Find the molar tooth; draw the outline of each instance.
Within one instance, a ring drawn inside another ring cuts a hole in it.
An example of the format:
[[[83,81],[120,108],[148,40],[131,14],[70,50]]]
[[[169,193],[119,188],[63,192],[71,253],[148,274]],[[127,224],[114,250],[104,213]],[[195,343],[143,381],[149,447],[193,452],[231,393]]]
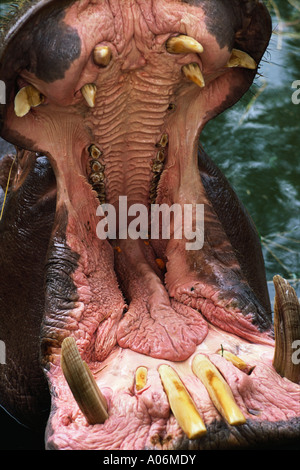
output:
[[[207,357],[201,354],[198,354],[193,358],[192,369],[195,375],[202,381],[208,392],[212,401],[219,412],[226,420],[231,425],[237,425],[244,424],[246,421],[245,417],[236,403],[230,388],[225,380],[218,370]]]
[[[169,400],[170,407],[178,423],[189,439],[194,439],[198,438],[206,433],[206,428],[200,415],[192,399],[181,380],[173,368],[167,365],[161,365],[158,369],[162,383]]]
[[[93,108],[94,106],[95,108],[95,102],[96,98],[97,88],[95,84],[86,84],[81,88],[81,92],[87,103],[89,107]]]
[[[278,275],[273,278],[275,289],[274,316],[275,348],[273,361],[273,365],[277,373],[295,383],[300,383],[300,366],[299,361],[293,359],[294,350],[293,345],[300,337],[300,304],[295,291],[285,279]]]
[[[162,162],[158,161],[154,162],[154,163],[152,167],[152,171],[155,173],[161,173],[163,169],[163,165],[164,166]]]
[[[93,54],[93,58],[95,63],[100,66],[105,67],[110,63],[112,57],[112,53],[111,49],[107,46],[96,46],[94,49]]]
[[[61,359],[61,365],[63,373],[75,399],[79,407],[85,416],[89,424],[102,424],[108,417],[106,401],[99,388],[91,372],[86,363],[82,360],[74,338],[69,337],[64,339],[62,344]]]
[[[165,159],[165,153],[163,149],[161,150],[159,150],[158,154],[157,152],[156,161],[162,163],[163,163]]]
[[[36,107],[43,103],[44,99],[43,95],[32,85],[28,85],[28,86],[21,88],[17,94],[15,98],[15,105],[14,103],[15,114],[19,117],[23,117],[29,112],[32,107]]]
[[[93,172],[105,171],[104,170],[104,166],[97,160],[93,160],[91,163],[91,168]]]
[[[99,157],[103,155],[103,154],[99,148],[96,145],[92,144],[89,148],[89,152],[90,156],[94,159],[98,159]]]
[[[91,174],[90,177],[91,180],[94,184],[103,182],[105,178],[104,175],[104,173],[100,171],[101,172],[93,173]]]
[[[148,371],[146,367],[139,367],[136,371],[135,378],[136,390],[139,391],[145,387],[147,383],[147,375]]]
[[[183,35],[178,35],[180,36],[172,37],[167,41],[166,46],[168,52],[173,54],[192,53],[202,53],[203,51],[203,46],[197,41],[191,37]]]
[[[157,147],[166,148],[168,144],[168,133],[167,135],[166,133],[162,135],[160,140],[157,145]]]
[[[185,76],[196,84],[201,88],[205,87],[205,83],[203,75],[199,65],[196,63],[192,63],[185,65],[181,68]]]
[[[237,49],[232,49],[231,57],[226,65],[226,67],[232,68],[233,67],[240,67],[254,70],[258,67],[255,61],[251,56],[244,52]]]

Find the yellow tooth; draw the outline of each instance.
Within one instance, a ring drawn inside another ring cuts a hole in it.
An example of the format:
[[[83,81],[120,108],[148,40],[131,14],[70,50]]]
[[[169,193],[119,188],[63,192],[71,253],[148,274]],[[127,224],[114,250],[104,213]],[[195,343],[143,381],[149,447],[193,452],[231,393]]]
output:
[[[166,47],[168,52],[173,54],[192,53],[202,53],[203,51],[203,46],[197,41],[191,37],[183,35],[178,35],[180,36],[173,37],[168,40],[166,44]]]
[[[218,370],[205,355],[198,354],[193,358],[192,368],[195,375],[202,381],[208,392],[212,401],[219,412],[230,425],[237,425],[244,424],[246,421],[245,417],[236,403],[230,388],[225,380]]]
[[[168,134],[163,134],[161,137],[160,141],[158,142],[157,147],[161,147],[163,148],[167,147],[168,143]]]
[[[38,106],[43,103],[44,99],[43,95],[34,87],[31,85],[27,86],[20,89],[16,96],[14,105],[15,113],[18,117],[23,117],[29,112],[32,107]]]
[[[205,87],[205,83],[203,75],[201,70],[198,64],[196,63],[191,63],[182,67],[182,70],[185,76],[196,84],[201,88]]]
[[[85,416],[89,424],[102,424],[108,417],[106,401],[99,388],[91,372],[86,363],[82,360],[75,341],[72,337],[64,338],[62,345],[61,358],[61,364],[62,370],[74,397],[79,407]]]
[[[299,360],[293,360],[295,350],[295,346],[300,337],[300,305],[297,294],[289,282],[277,274],[273,279],[275,290],[274,313],[275,352],[274,352],[273,365],[277,373],[295,383],[300,383],[300,365]]]
[[[230,58],[226,66],[230,68],[234,67],[238,67],[250,69],[254,70],[258,67],[255,61],[251,56],[244,52],[236,49],[232,49],[231,57]]]
[[[98,65],[104,67],[106,67],[110,62],[112,57],[112,53],[110,48],[107,46],[96,46],[94,49],[93,54],[94,62]]]
[[[148,372],[146,367],[139,367],[136,371],[135,380],[136,386],[136,390],[139,391],[145,387],[147,383],[147,372]]]
[[[198,438],[206,433],[206,428],[198,411],[192,399],[181,380],[173,368],[167,365],[161,365],[158,370],[161,378],[162,383],[169,400],[170,407],[178,423],[189,439],[194,439]]]
[[[218,355],[219,354],[227,360],[231,362],[234,366],[248,374],[253,370],[255,366],[251,366],[244,361],[242,359],[228,351],[223,349],[222,349],[218,351]]]
[[[93,108],[95,106],[95,102],[96,98],[97,88],[95,84],[85,84],[81,89],[82,94],[86,101],[89,107]]]

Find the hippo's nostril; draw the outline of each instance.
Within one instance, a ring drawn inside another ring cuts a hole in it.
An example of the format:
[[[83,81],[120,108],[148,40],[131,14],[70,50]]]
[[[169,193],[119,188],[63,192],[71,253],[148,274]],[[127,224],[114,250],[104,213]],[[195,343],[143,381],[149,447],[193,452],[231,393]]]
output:
[[[31,85],[29,85],[20,89],[15,98],[15,103],[14,107],[15,111],[17,117],[24,117],[29,112],[32,107],[36,107],[44,102],[44,98],[42,94],[34,87]]]
[[[172,37],[168,40],[166,44],[166,48],[168,52],[173,54],[194,53],[202,53],[203,51],[203,46],[197,41],[191,37],[183,35],[178,35],[180,36]]]
[[[196,84],[202,89],[205,85],[205,81],[201,70],[199,64],[195,63],[192,63],[185,65],[181,68],[185,76],[190,80]]]
[[[87,103],[89,107],[93,108],[94,106],[95,108],[95,102],[96,98],[97,88],[95,84],[86,84],[81,88],[81,92]]]

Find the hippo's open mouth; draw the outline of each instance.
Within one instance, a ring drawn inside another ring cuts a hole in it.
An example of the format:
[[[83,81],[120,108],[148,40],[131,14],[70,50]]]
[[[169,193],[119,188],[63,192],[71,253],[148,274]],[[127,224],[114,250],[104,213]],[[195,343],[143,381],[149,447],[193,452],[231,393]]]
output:
[[[43,284],[42,315],[36,314],[36,322],[40,325],[30,354],[37,359],[39,334],[41,339],[41,360],[51,392],[51,410],[46,433],[46,446],[50,449],[175,449],[226,448],[291,437],[299,434],[299,364],[290,365],[291,357],[280,358],[282,350],[291,351],[293,341],[299,337],[299,311],[295,298],[295,312],[285,320],[294,326],[286,329],[281,346],[277,345],[274,362],[274,340],[271,313],[258,237],[251,221],[223,176],[198,144],[200,133],[208,121],[240,99],[251,85],[270,36],[270,18],[261,1],[180,0],[49,1],[30,2],[3,39],[0,77],[7,85],[7,105],[2,108],[2,137],[18,146],[19,163],[2,221],[2,244],[11,228],[6,213],[25,197],[21,187],[28,187],[32,236],[26,238],[29,246],[41,230],[45,250],[35,282]],[[189,228],[179,238],[175,211],[166,237],[163,217],[158,225],[158,236],[154,236],[151,216],[143,226],[137,207],[149,210],[153,205],[177,209],[182,215],[180,223]],[[105,209],[108,221],[116,224],[107,236],[99,204]],[[17,415],[38,413],[34,399],[29,411],[19,404]],[[204,210],[202,229],[198,232],[197,206]],[[15,223],[19,230],[15,238],[22,237],[22,213]],[[13,406],[2,389],[3,402],[11,410]],[[195,235],[194,245],[187,233]]]

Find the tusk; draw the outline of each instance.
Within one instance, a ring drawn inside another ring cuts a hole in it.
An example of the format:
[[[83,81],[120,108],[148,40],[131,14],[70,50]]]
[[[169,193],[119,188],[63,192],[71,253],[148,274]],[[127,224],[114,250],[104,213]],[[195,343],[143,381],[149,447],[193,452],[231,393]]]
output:
[[[161,365],[158,369],[162,383],[169,400],[170,407],[178,423],[189,439],[194,439],[198,438],[206,433],[206,428],[198,411],[192,399],[181,380],[173,368],[167,365]]]
[[[77,403],[87,420],[89,424],[102,424],[108,417],[106,401],[99,388],[91,372],[86,363],[82,360],[74,338],[69,337],[64,339],[62,344],[61,361],[61,365],[63,373],[74,397]]]
[[[100,66],[105,67],[110,63],[112,57],[112,53],[111,49],[107,46],[96,46],[94,49],[93,54],[94,63]]]
[[[185,76],[196,84],[201,88],[205,87],[205,83],[203,75],[201,70],[198,64],[196,63],[191,63],[182,67],[182,70]]]
[[[240,67],[254,70],[257,68],[257,64],[253,58],[251,56],[244,52],[236,49],[232,49],[231,57],[230,58],[226,65],[226,67],[232,68],[233,67]]]
[[[295,291],[285,279],[278,275],[273,278],[275,289],[274,316],[275,350],[273,361],[273,365],[278,374],[296,383],[300,383],[300,367],[299,360],[292,360],[295,354],[294,345],[299,342],[300,334],[300,305]]]
[[[173,54],[192,53],[202,53],[203,51],[203,46],[197,41],[191,37],[183,35],[179,35],[179,36],[169,38],[167,42],[166,43],[166,48],[168,52]]]
[[[95,84],[85,84],[81,89],[82,94],[86,101],[89,107],[93,108],[95,105],[96,96],[97,88]]]
[[[225,358],[225,359],[229,361],[236,367],[240,370],[248,374],[248,375],[252,372],[255,367],[256,366],[251,366],[244,361],[242,359],[228,351],[223,349],[222,349],[218,351],[218,354]]]
[[[27,86],[20,89],[16,96],[14,105],[15,113],[17,117],[24,117],[29,112],[32,107],[36,107],[43,103],[44,99],[43,95],[32,85]]]
[[[225,380],[218,370],[207,357],[201,354],[199,354],[194,357],[192,365],[192,369],[195,375],[202,381],[208,392],[212,401],[219,412],[230,425],[238,425],[243,424],[247,421],[236,403],[230,388]]]
[[[136,389],[138,391],[142,390],[146,385],[147,383],[147,374],[148,372],[146,367],[139,367],[136,371],[135,377]]]

